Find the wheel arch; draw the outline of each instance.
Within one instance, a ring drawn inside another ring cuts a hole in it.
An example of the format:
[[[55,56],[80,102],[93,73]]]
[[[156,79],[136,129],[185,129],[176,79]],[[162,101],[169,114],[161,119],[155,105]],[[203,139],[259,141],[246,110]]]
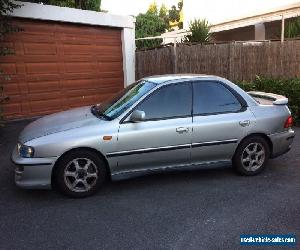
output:
[[[272,155],[273,149],[273,144],[270,138],[264,133],[259,133],[260,132],[256,133],[253,133],[249,134],[246,136],[239,142],[237,147],[236,148],[235,152],[233,156],[234,157],[239,146],[243,141],[249,138],[257,136],[260,137],[264,138],[267,142],[269,146],[270,151],[270,155]]]
[[[62,154],[56,161],[52,170],[51,175],[51,180],[52,186],[55,182],[54,180],[55,174],[58,168],[59,162],[63,157],[72,152],[74,152],[82,150],[87,150],[93,152],[100,158],[105,162],[105,166],[107,170],[107,177],[111,178],[111,173],[110,169],[109,164],[105,156],[99,151],[93,148],[87,147],[76,147],[78,148],[74,148],[70,149]]]

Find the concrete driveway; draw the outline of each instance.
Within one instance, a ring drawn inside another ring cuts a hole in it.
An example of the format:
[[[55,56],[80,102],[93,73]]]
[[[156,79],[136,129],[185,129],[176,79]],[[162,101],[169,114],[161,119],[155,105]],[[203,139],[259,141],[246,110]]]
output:
[[[136,249],[240,249],[239,238],[240,234],[262,234],[273,233],[281,234],[292,233],[297,235],[298,247],[300,232],[300,157],[300,128],[295,128],[297,134],[291,152],[281,157],[270,161],[265,172],[258,176],[252,177],[244,177],[238,176],[229,168],[224,169],[162,174],[107,184],[96,196],[85,199],[72,199],[66,198],[52,191],[38,191],[22,190],[15,187],[13,179],[13,165],[9,162],[10,153],[16,142],[18,134],[27,122],[16,122],[8,124],[0,130],[0,249]]]

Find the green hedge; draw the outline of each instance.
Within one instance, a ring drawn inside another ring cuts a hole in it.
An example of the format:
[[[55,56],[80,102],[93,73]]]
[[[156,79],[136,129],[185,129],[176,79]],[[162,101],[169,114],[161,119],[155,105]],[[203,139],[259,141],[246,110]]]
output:
[[[284,79],[275,79],[257,76],[253,82],[249,83],[245,82],[241,82],[237,83],[240,87],[246,91],[254,91],[252,90],[259,91],[268,92],[283,95],[288,97],[289,101],[288,105],[292,113],[295,124],[300,125],[300,78]]]

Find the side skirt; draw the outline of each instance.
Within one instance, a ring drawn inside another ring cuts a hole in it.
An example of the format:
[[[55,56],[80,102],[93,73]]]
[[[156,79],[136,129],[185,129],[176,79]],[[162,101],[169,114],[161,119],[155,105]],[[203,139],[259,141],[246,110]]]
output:
[[[151,175],[153,174],[169,172],[190,171],[204,169],[213,169],[223,167],[228,167],[232,165],[232,162],[229,160],[222,160],[224,161],[210,162],[209,162],[201,164],[181,165],[177,166],[170,166],[157,168],[141,169],[126,171],[113,173],[111,174],[111,178],[114,182],[115,181],[134,178],[141,176]]]

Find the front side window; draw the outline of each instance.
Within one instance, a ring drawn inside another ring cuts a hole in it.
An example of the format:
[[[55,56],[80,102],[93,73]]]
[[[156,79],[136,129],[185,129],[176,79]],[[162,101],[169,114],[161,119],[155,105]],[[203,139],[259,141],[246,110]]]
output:
[[[224,86],[220,83],[212,81],[201,81],[193,83],[194,95],[193,111],[194,115],[201,115],[221,113],[235,112],[240,111],[242,107],[240,103],[234,95]]]
[[[166,119],[170,118],[183,117],[191,116],[192,104],[192,87],[191,83],[180,83],[178,84],[173,84],[166,86],[164,86],[157,90],[143,101],[135,108],[138,110],[144,111],[146,116],[145,115],[145,120]]]

